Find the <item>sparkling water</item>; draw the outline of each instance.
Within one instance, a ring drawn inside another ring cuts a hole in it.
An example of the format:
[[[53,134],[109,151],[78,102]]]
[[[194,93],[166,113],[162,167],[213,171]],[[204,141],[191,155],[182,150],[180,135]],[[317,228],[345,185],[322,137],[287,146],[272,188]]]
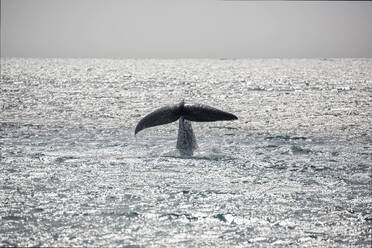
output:
[[[0,246],[201,247],[265,247],[269,246],[332,247],[369,247],[371,243],[372,207],[371,181],[372,177],[372,59],[317,59],[169,60],[39,59],[1,58],[0,107],[0,242]],[[178,103],[183,99],[188,104],[197,103],[206,104],[235,114],[239,119],[235,121],[192,123],[199,148],[192,157],[180,155],[176,149],[178,122],[143,130],[135,136],[134,127],[143,116],[164,105]]]

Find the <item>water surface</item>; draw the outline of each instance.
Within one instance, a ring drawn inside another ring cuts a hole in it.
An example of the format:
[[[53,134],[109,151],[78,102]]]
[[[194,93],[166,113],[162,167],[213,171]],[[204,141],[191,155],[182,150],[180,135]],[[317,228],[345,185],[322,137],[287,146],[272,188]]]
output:
[[[372,201],[371,191],[372,129],[372,59],[216,60],[130,60],[1,58],[0,112],[0,241],[2,246],[53,246],[224,247],[270,246],[333,247],[368,247],[371,243]],[[233,113],[239,117],[238,121],[192,124],[200,147],[193,157],[181,157],[175,149],[178,123],[147,129],[134,136],[134,128],[141,117],[159,107],[180,102],[182,98],[187,103],[204,103]]]

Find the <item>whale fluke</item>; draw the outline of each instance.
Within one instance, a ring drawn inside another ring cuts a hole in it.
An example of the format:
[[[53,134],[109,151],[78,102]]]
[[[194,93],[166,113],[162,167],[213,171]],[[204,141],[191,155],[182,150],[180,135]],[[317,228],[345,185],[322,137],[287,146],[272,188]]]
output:
[[[217,121],[230,120],[234,120],[238,119],[235,115],[215,108],[205,105],[198,104],[196,105],[188,105],[184,106],[182,115],[186,120],[200,122],[210,122]]]
[[[194,133],[191,125],[191,121],[202,122],[208,122],[230,120],[234,120],[238,119],[235,115],[209,106],[200,104],[192,105],[185,105],[183,100],[181,103],[174,105],[162,107],[147,115],[139,121],[135,129],[135,135],[143,129],[155,126],[171,123],[179,119],[179,123],[178,136],[176,148],[179,150],[180,154],[188,156],[193,155],[193,151],[198,147]]]
[[[137,125],[135,129],[135,134],[144,129],[147,128],[151,127],[170,123],[175,121],[179,119],[181,116],[179,109],[180,109],[179,104],[178,105],[168,106],[162,107],[147,115],[142,119],[140,121]]]
[[[197,104],[195,105],[185,105],[183,101],[181,103],[174,105],[162,107],[147,115],[142,119],[140,120],[135,129],[135,134],[144,129],[151,127],[170,123],[176,121],[181,117],[189,121],[204,122],[208,122],[230,120],[234,120],[238,119],[235,115],[206,105]]]

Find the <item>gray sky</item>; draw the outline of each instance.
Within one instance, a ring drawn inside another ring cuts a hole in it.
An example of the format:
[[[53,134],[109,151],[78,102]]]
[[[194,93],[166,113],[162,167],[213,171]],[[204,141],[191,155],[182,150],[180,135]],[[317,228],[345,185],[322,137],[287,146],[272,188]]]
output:
[[[372,2],[331,2],[257,1],[162,0],[1,0],[1,56],[44,57],[95,57],[118,58],[214,58],[321,57],[372,57]]]

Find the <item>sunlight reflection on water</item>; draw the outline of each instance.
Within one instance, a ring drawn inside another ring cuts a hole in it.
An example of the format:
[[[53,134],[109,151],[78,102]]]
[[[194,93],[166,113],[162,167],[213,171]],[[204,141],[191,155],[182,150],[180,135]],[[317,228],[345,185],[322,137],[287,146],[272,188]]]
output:
[[[124,245],[182,247],[209,246],[217,247],[236,246],[355,246],[364,247],[371,243],[370,228],[372,219],[370,186],[371,182],[371,94],[372,62],[368,59],[309,60],[138,60],[25,59],[1,58],[1,84],[0,147],[1,178],[0,239],[2,246],[120,246]],[[187,102],[205,103],[236,114],[240,120],[232,122],[196,123],[193,126],[200,148],[193,157],[180,156],[175,149],[178,123],[147,129],[134,137],[134,127],[141,117],[158,107],[179,102],[182,98]]]

